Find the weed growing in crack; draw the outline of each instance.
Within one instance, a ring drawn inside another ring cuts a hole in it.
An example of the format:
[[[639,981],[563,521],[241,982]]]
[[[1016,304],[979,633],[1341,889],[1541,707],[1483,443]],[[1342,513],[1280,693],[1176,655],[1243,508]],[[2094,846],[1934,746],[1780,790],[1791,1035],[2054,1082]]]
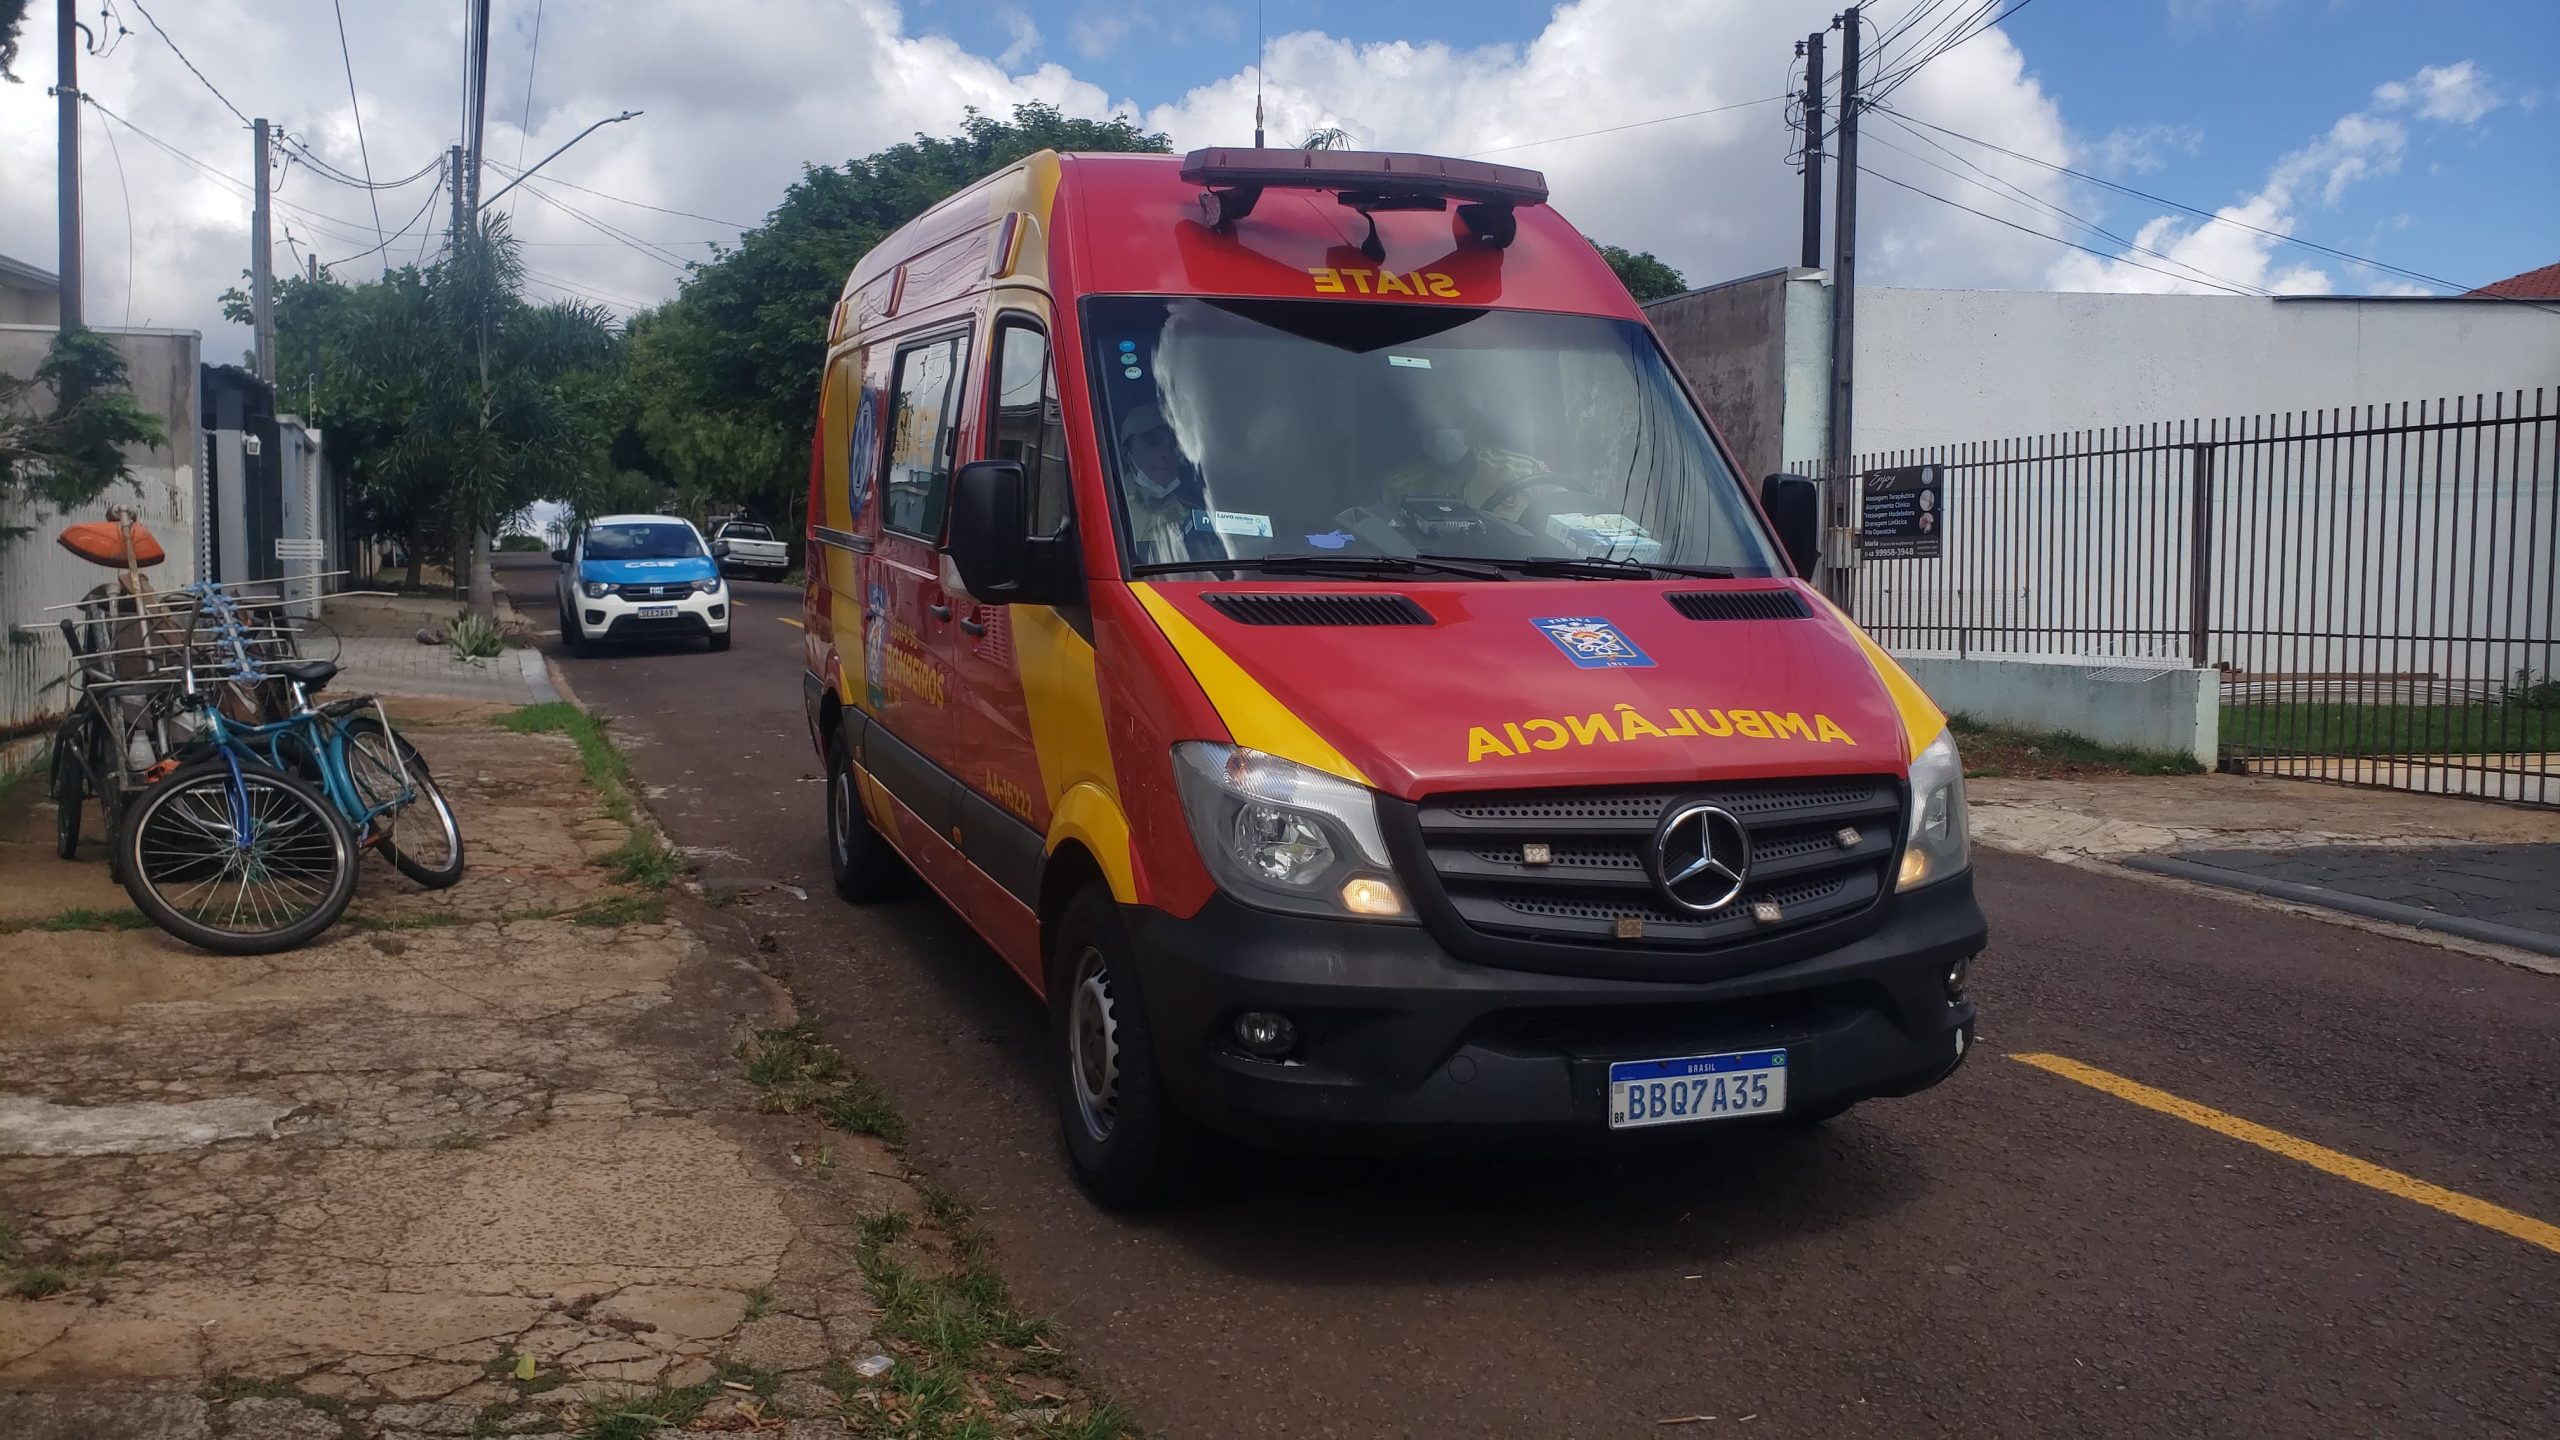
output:
[[[664,889],[683,877],[689,868],[688,862],[653,831],[635,823],[628,839],[603,859],[619,881],[653,890]]]
[[[600,1401],[586,1412],[576,1434],[580,1440],[646,1440],[662,1429],[683,1429],[721,1393],[716,1381],[697,1385],[671,1389],[623,1399]]]
[[[629,760],[607,735],[604,722],[587,710],[567,702],[556,701],[524,707],[496,717],[493,723],[515,733],[565,733],[577,748],[586,776],[600,795],[600,807],[607,816],[630,827],[632,833],[621,846],[604,857],[602,863],[625,882],[659,890],[679,879],[689,867],[645,822],[635,802]]]
[[[883,1089],[865,1078],[856,1075],[814,1106],[819,1117],[831,1127],[851,1133],[876,1137],[894,1146],[904,1144],[904,1123]]]
[[[662,923],[666,919],[668,903],[664,896],[652,894],[610,896],[590,902],[569,914],[570,923],[581,926],[611,928],[625,925]]]
[[[773,1299],[771,1286],[759,1285],[746,1292],[743,1319],[749,1321],[761,1320],[769,1313]]]
[[[731,1361],[722,1363],[715,1371],[712,1384],[727,1388],[742,1387],[759,1398],[770,1398],[780,1390],[781,1378],[777,1373],[744,1363]]]

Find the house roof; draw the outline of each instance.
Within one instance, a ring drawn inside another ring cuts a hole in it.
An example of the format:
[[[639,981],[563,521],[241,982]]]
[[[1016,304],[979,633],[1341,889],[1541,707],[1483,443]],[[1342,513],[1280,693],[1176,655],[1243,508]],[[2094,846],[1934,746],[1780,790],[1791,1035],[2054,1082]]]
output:
[[[54,273],[0,254],[0,283],[8,283],[30,288],[53,289],[59,285],[59,277]]]
[[[2517,299],[2560,299],[2560,263],[2554,263],[2504,279],[2468,292],[2469,296]]]

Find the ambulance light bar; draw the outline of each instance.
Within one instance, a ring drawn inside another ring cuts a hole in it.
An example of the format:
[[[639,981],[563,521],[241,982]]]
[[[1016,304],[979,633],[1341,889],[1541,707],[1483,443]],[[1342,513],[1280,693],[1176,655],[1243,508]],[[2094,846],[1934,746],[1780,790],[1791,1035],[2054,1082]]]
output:
[[[1184,158],[1181,179],[1204,187],[1203,214],[1212,226],[1223,229],[1248,216],[1266,187],[1338,191],[1344,203],[1363,209],[1434,208],[1446,201],[1459,201],[1459,215],[1476,238],[1497,247],[1507,245],[1516,233],[1515,207],[1545,203],[1550,193],[1542,173],[1533,170],[1469,160],[1408,153],[1215,147],[1195,150]]]

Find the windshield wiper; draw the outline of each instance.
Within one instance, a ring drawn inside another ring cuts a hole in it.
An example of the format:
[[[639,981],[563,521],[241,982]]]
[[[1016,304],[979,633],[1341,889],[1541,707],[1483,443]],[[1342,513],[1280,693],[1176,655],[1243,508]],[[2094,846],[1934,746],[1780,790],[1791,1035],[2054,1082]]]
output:
[[[1520,558],[1470,557],[1445,557],[1426,555],[1422,559],[1462,558],[1483,565],[1496,566],[1532,577],[1637,578],[1679,577],[1709,579],[1736,579],[1738,572],[1728,567],[1700,566],[1599,557],[1539,556]]]
[[[1193,571],[1236,569],[1278,574],[1299,574],[1381,578],[1436,574],[1488,581],[1509,579],[1507,573],[1493,564],[1470,557],[1284,553],[1252,557],[1230,557],[1202,560],[1157,562],[1133,566],[1130,573],[1137,577]]]

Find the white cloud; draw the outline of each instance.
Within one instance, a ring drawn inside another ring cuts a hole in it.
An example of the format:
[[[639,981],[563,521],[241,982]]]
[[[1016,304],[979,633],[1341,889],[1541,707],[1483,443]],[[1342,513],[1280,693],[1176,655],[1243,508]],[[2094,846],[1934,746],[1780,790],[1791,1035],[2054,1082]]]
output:
[[[2215,212],[2218,224],[2165,215],[2151,220],[2133,237],[2142,250],[2129,250],[2115,260],[2073,255],[2053,267],[2050,279],[2057,288],[2128,292],[2214,292],[2219,287],[2189,276],[2206,275],[2228,286],[2283,294],[2332,293],[2340,283],[2330,271],[2279,249],[2281,238],[2295,233],[2304,210],[2314,205],[2333,208],[2351,186],[2398,172],[2411,142],[2408,128],[2394,113],[2413,110],[2418,119],[2468,125],[2495,106],[2489,79],[2468,60],[2453,66],[2427,67],[2409,78],[2376,87],[2373,108],[2347,113],[2309,143],[2279,158],[2255,195]],[[2364,279],[2361,267],[2354,267],[2360,292],[2401,293]]]
[[[2118,128],[2100,139],[2093,148],[2094,169],[2111,177],[2155,172],[2165,167],[2172,155],[2192,156],[2200,150],[2205,133],[2195,126],[2167,123],[2154,123]]]
[[[1469,153],[1545,169],[1564,212],[1598,238],[1656,253],[1703,283],[1791,261],[1798,205],[1780,104],[1765,104],[1656,124],[1639,122],[1773,97],[1791,42],[1828,20],[1837,0],[1662,6],[1655,0],[1577,0],[1520,44],[1465,51],[1438,45],[1357,45],[1310,30],[1273,38],[1269,67],[1270,133],[1282,142],[1335,123],[1374,147]],[[489,155],[540,157],[596,119],[630,108],[647,114],[593,134],[542,173],[634,201],[752,225],[808,164],[834,164],[922,132],[950,133],[970,106],[995,115],[1034,98],[1086,117],[1142,112],[1055,62],[1040,63],[1009,21],[1002,52],[976,55],[945,36],[917,34],[892,0],[769,0],[751,25],[712,0],[549,0],[530,135],[521,134],[524,37],[500,41],[490,79]],[[134,264],[124,263],[126,212],[99,114],[84,126],[89,309],[95,320],[120,323],[129,284],[133,320],[205,330],[209,356],[237,357],[247,336],[220,319],[216,298],[247,266],[249,136],[147,31],[84,69],[83,84],[108,106],[231,178],[217,181],[118,129],[134,210]],[[273,116],[341,170],[361,171],[333,27],[255,0],[204,0],[161,16],[183,47],[245,111]],[[454,6],[349,5],[351,46],[375,175],[396,178],[441,155],[453,139],[462,42]],[[2051,245],[1879,184],[1862,200],[1871,278],[1882,284],[2047,284]],[[1992,32],[1938,59],[1895,95],[1907,112],[2034,154],[2069,154],[2064,121],[2004,33]],[[670,296],[682,274],[552,207],[527,186],[508,198],[541,294],[586,292],[626,309]],[[0,206],[0,251],[40,265],[52,260],[53,106],[33,73],[25,86],[0,86],[0,186],[38,201]],[[1254,92],[1249,45],[1184,93],[1149,95],[1141,118],[1185,148],[1249,136]],[[278,221],[333,263],[377,244],[367,198],[296,167],[282,188]],[[706,256],[738,227],[642,210],[572,190],[553,198],[684,257]],[[438,240],[446,203],[428,204],[430,180],[380,195],[386,229],[426,216],[391,253],[404,263]],[[51,6],[30,17],[25,54],[50,55]],[[2018,176],[2034,195],[2064,198],[2053,176]],[[1954,180],[1912,168],[1905,178],[1953,194]],[[1126,32],[1136,7],[1090,13]],[[336,266],[345,278],[369,277],[378,258]],[[1223,8],[1192,17],[1205,26],[1232,22]]]
[[[2423,68],[2408,80],[2388,82],[2374,90],[2374,98],[2383,109],[2398,109],[2414,104],[2420,118],[2470,126],[2506,102],[2475,62],[2467,59],[2455,64]]]
[[[1116,49],[1131,27],[1131,18],[1125,13],[1097,9],[1086,11],[1069,25],[1070,42],[1079,54],[1089,59],[1100,59]]]
[[[1005,28],[1008,36],[1008,45],[996,58],[998,65],[1011,72],[1039,50],[1043,37],[1034,21],[1018,7],[1006,6],[996,11],[996,17]]]

